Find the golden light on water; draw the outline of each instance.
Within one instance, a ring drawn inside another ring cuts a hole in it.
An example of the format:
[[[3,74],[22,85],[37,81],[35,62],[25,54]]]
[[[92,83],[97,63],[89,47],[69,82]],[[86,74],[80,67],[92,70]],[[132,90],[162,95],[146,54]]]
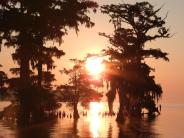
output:
[[[104,68],[105,68],[103,63],[101,62],[103,62],[103,58],[99,57],[91,57],[87,59],[85,66],[87,70],[88,70],[91,75],[95,76],[99,76],[104,70]]]
[[[103,104],[101,103],[95,102],[91,102],[90,105],[90,112],[89,116],[90,126],[90,130],[94,138],[100,137],[99,136],[99,130],[101,127],[101,123],[99,114],[103,107]]]
[[[102,110],[103,106],[103,104],[98,102],[90,102],[90,115],[95,116],[97,115],[98,117],[99,112]]]

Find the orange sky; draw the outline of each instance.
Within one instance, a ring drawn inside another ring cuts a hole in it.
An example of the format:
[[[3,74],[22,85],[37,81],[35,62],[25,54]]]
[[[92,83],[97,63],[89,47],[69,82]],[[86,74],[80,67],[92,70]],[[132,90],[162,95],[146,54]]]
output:
[[[156,68],[156,72],[155,73],[157,82],[159,82],[163,87],[164,92],[162,102],[167,103],[184,104],[184,87],[183,89],[184,81],[184,61],[183,63],[184,57],[184,48],[183,44],[184,38],[184,7],[183,9],[184,1],[182,0],[148,0],[157,7],[161,5],[165,4],[164,8],[160,14],[164,16],[168,10],[169,14],[167,19],[168,23],[167,24],[170,28],[172,33],[176,33],[172,38],[168,39],[161,39],[148,44],[146,45],[150,47],[160,48],[164,50],[169,53],[170,62],[164,62],[161,60],[152,60],[154,61],[148,60],[149,64]],[[64,67],[71,66],[69,59],[73,58],[77,58],[84,57],[88,53],[98,53],[104,48],[109,45],[105,38],[98,35],[98,32],[104,32],[108,33],[112,32],[112,25],[108,21],[108,15],[102,15],[99,11],[95,14],[91,14],[92,19],[96,25],[91,29],[87,29],[83,27],[80,27],[80,31],[77,36],[73,30],[69,31],[69,35],[64,37],[64,42],[61,47],[67,54],[59,60],[56,61],[57,68],[55,70],[56,74],[57,83],[60,83],[66,80],[57,72]],[[4,65],[3,70],[9,74],[9,70],[12,66],[14,64],[11,58],[11,54],[13,51],[13,49],[7,49],[3,47],[0,56],[0,64]],[[100,5],[105,3],[107,4],[120,2],[122,0],[96,0]],[[135,0],[124,0],[124,2],[135,2]]]

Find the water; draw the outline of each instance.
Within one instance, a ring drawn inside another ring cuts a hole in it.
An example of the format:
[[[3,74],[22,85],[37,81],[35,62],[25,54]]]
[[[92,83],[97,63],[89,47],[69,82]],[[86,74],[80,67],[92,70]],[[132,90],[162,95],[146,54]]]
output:
[[[96,138],[100,137],[105,138],[114,138],[118,137],[123,138],[123,137],[128,138],[184,138],[184,119],[183,121],[184,113],[184,106],[178,105],[172,106],[174,105],[167,105],[163,106],[161,115],[154,120],[141,120],[143,121],[133,119],[126,122],[122,125],[117,124],[115,121],[115,117],[103,117],[98,115],[93,112],[88,114],[88,117],[81,117],[77,122],[72,119],[67,118],[59,119],[54,120],[24,128],[18,128],[14,122],[10,121],[6,121],[0,120],[0,138],[76,138],[80,137],[87,138]],[[2,106],[1,102],[0,106]]]

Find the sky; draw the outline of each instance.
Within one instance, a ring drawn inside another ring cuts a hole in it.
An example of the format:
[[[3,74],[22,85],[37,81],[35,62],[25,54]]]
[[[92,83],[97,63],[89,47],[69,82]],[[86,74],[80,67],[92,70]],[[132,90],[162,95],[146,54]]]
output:
[[[162,103],[173,104],[184,104],[184,87],[183,89],[184,81],[184,61],[183,63],[184,57],[184,41],[183,43],[184,35],[184,7],[183,9],[184,1],[182,0],[147,0],[157,8],[163,5],[164,6],[160,14],[163,18],[168,11],[167,25],[170,29],[171,34],[175,34],[172,38],[166,39],[160,39],[146,44],[147,47],[160,48],[165,52],[169,53],[169,57],[170,61],[166,62],[162,60],[149,60],[146,62],[157,70],[153,73],[156,77],[156,81],[162,85],[164,93],[163,92]],[[57,68],[52,72],[56,73],[57,84],[60,84],[66,82],[66,78],[59,73],[59,69],[60,70],[65,67],[68,68],[72,66],[68,59],[75,58],[80,58],[85,57],[87,53],[99,53],[103,49],[110,45],[107,39],[103,37],[98,35],[99,32],[112,33],[113,27],[109,22],[109,17],[103,14],[98,10],[96,14],[90,14],[92,21],[95,22],[95,27],[88,29],[83,26],[80,27],[80,30],[77,35],[74,30],[69,30],[68,35],[63,38],[64,42],[59,48],[65,51],[66,55],[60,59],[56,61]],[[8,49],[3,47],[0,56],[0,62],[3,66],[2,70],[4,70],[10,77],[9,69],[13,66],[17,66],[12,60],[11,55],[14,51],[14,49]],[[100,5],[107,4],[124,2],[125,3],[133,3],[142,1],[140,0],[94,0]]]

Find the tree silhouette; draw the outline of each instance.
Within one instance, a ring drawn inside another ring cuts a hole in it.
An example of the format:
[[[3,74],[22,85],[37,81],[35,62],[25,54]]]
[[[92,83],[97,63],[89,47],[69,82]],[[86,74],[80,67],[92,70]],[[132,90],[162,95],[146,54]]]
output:
[[[79,117],[77,106],[80,101],[82,105],[86,106],[92,101],[98,101],[101,99],[102,95],[96,90],[95,90],[94,86],[99,87],[99,84],[92,81],[90,75],[88,75],[84,65],[85,63],[85,61],[74,59],[71,60],[74,62],[74,65],[72,69],[65,69],[60,72],[63,73],[63,72],[68,75],[69,75],[69,83],[66,85],[61,85],[59,88],[60,93],[62,98],[61,100],[64,102],[67,102],[72,104],[74,112],[73,115],[74,119],[78,119]]]
[[[0,96],[4,97],[2,96],[5,94],[6,90],[7,89],[5,85],[6,85],[8,78],[5,72],[4,71],[0,71]],[[1,67],[2,67],[1,63],[0,66]]]
[[[0,89],[3,89],[4,88],[6,83],[7,83],[8,78],[5,72],[1,71],[0,72]],[[1,68],[3,66],[1,65],[0,65]]]
[[[56,56],[53,51],[57,52],[57,57],[63,56],[63,52],[55,47],[50,49],[46,47],[46,42],[50,40],[55,42],[61,44],[63,36],[67,34],[68,28],[73,28],[77,31],[79,31],[78,25],[85,24],[86,27],[91,27],[95,24],[90,20],[90,18],[87,14],[89,11],[89,9],[94,9],[98,6],[95,2],[88,0],[81,1],[77,0],[65,0],[61,1],[55,0],[38,0],[40,1],[32,0],[19,0],[15,1],[11,0],[0,0],[0,38],[2,44],[9,47],[12,46],[17,48],[13,57],[17,61],[20,66],[20,80],[19,95],[20,109],[21,113],[20,118],[29,118],[30,114],[29,108],[32,108],[28,105],[26,96],[29,90],[32,84],[30,75],[30,62],[37,62],[38,76],[38,85],[42,85],[42,66],[48,62],[52,63],[52,56]],[[48,61],[43,60],[43,55],[47,55]]]
[[[1,9],[2,16],[1,20],[2,34],[2,38],[7,40],[6,45],[14,45],[14,46],[18,45],[19,47],[16,52],[18,53],[20,62],[20,77],[24,83],[28,82],[29,78],[29,61],[32,56],[36,51],[40,54],[42,53],[42,48],[45,43],[45,40],[53,40],[57,42],[61,43],[63,35],[67,34],[67,27],[74,28],[78,31],[78,24],[86,24],[87,27],[91,27],[95,24],[90,21],[90,18],[86,14],[89,8],[96,8],[97,4],[91,1],[84,1],[80,2],[76,0],[63,1],[61,2],[56,0],[48,1],[43,0],[38,2],[30,1],[31,0],[11,2],[13,1],[9,0],[11,1],[2,1],[1,4],[2,8]],[[25,64],[22,67],[21,64]],[[41,78],[41,74],[39,77]]]
[[[108,94],[107,94],[109,101],[110,108],[112,108],[112,104],[115,93],[118,92],[120,100],[120,107],[119,112],[117,117],[117,121],[123,121],[123,117],[128,114],[127,113],[140,116],[141,115],[141,111],[145,106],[151,115],[155,113],[156,109],[155,104],[153,104],[155,106],[147,106],[151,101],[154,103],[160,98],[162,93],[162,87],[154,81],[155,76],[149,74],[155,70],[145,63],[145,59],[149,58],[153,58],[157,59],[160,58],[168,61],[167,53],[161,51],[161,49],[146,49],[145,44],[147,42],[155,40],[159,38],[166,38],[170,37],[169,30],[165,26],[165,19],[157,15],[161,8],[155,10],[151,4],[147,2],[138,2],[140,3],[132,4],[105,5],[101,7],[102,13],[107,14],[111,17],[110,22],[112,22],[114,26],[114,35],[107,35],[104,33],[100,34],[108,38],[111,46],[104,50],[107,55],[110,56],[111,64],[113,64],[113,62],[117,62],[117,64],[111,66],[116,70],[109,72],[110,78],[111,88]]]

